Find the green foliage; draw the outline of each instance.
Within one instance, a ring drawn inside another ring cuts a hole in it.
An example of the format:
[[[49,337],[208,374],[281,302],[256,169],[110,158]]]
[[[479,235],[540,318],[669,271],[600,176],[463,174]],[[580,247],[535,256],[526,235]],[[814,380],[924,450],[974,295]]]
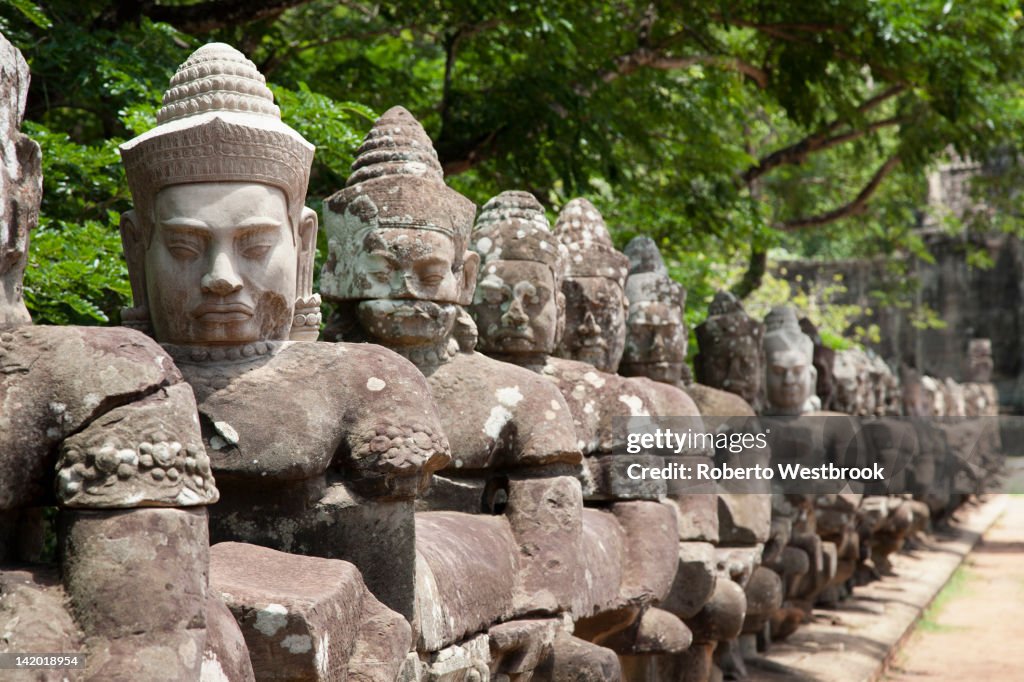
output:
[[[943,0],[675,1],[583,4],[572,0],[352,3],[318,0],[271,3],[279,10],[247,21],[229,13],[235,2],[211,2],[201,21],[187,14],[193,2],[117,3],[110,0],[51,0],[42,11],[30,0],[0,2],[0,29],[24,51],[34,74],[27,115],[31,134],[43,144],[47,188],[33,266],[29,276],[30,306],[39,321],[110,319],[126,295],[113,215],[129,206],[123,176],[113,152],[119,142],[152,126],[168,78],[194,47],[211,39],[240,47],[266,74],[287,122],[318,146],[309,205],[343,186],[354,151],[375,114],[401,103],[425,123],[452,185],[480,204],[503,189],[529,189],[553,214],[572,197],[585,194],[602,210],[620,246],[637,233],[659,241],[671,271],[689,290],[687,320],[699,322],[716,287],[737,283],[748,264],[772,249],[822,259],[892,254],[897,261],[928,257],[917,229],[927,192],[925,176],[948,152],[998,166],[999,172],[979,183],[980,208],[955,229],[1023,234],[1020,187],[1016,151],[1024,140],[1024,55],[1020,7],[1007,0],[956,3]],[[895,282],[886,304],[911,301],[912,285]],[[97,265],[81,268],[60,264],[68,258]],[[970,257],[975,268],[987,265],[980,250]]]

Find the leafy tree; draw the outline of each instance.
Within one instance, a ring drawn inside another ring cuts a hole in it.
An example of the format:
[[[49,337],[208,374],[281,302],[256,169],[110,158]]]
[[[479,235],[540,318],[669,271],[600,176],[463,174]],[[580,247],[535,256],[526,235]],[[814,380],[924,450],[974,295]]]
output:
[[[268,76],[288,120],[320,147],[310,197],[325,196],[342,184],[355,145],[375,112],[402,103],[425,123],[452,184],[479,203],[502,189],[529,189],[554,212],[571,197],[586,193],[605,214],[619,241],[643,232],[659,239],[676,276],[690,288],[691,316],[702,314],[720,263],[746,262],[745,275],[731,282],[743,294],[758,287],[772,248],[819,258],[922,251],[914,229],[925,200],[925,173],[949,151],[981,161],[998,160],[1011,178],[1024,125],[1020,6],[1004,0],[804,0],[684,0],[635,3],[478,0],[372,3],[350,0],[52,1],[42,10],[27,0],[7,1],[0,27],[23,50],[32,65],[34,82],[28,113],[39,134],[62,134],[98,159],[146,122],[172,69],[199,43],[217,38],[241,47]],[[69,225],[92,219],[113,229],[106,213],[121,209],[123,184],[114,168],[89,162],[84,167],[108,175],[117,191],[61,213],[49,191],[43,211]],[[119,289],[94,282],[78,294],[109,314]],[[1015,195],[1010,204],[977,225],[1020,232]]]

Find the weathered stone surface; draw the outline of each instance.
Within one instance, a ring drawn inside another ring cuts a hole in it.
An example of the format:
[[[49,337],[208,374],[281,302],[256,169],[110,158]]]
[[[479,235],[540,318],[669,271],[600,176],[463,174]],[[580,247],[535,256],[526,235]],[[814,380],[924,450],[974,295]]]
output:
[[[676,509],[677,525],[680,541],[691,541],[717,543],[719,539],[719,525],[717,509],[717,495],[711,494],[694,493],[674,497],[664,502]]]
[[[765,326],[746,314],[736,297],[728,292],[719,290],[710,305],[708,318],[695,329],[700,351],[694,361],[696,381],[701,385],[732,392],[749,404],[759,406],[761,385],[763,380],[763,358],[761,346]],[[702,409],[701,414],[721,414]],[[738,416],[730,413],[724,416]]]
[[[112,409],[156,394],[182,380],[168,355],[150,339],[130,330],[69,327],[23,327],[0,333],[0,372],[5,377],[0,387],[0,478],[6,483],[0,489],[0,509],[21,506],[49,497],[57,445],[66,437],[81,431]],[[184,444],[198,441],[198,424],[192,419],[184,421],[187,404],[173,407],[175,433],[167,433],[167,440]],[[119,442],[117,446],[136,448],[163,424],[144,409],[136,414],[138,431],[131,434],[133,442]],[[167,406],[178,400],[192,403],[192,398],[177,393]],[[120,462],[114,462],[110,473],[115,474]],[[131,423],[120,428],[132,430]],[[121,506],[114,498],[112,506]]]
[[[564,623],[559,619],[526,619],[512,621],[494,626],[488,632],[491,655],[491,673],[508,675],[514,680],[518,676],[529,676],[537,667],[542,659],[550,655],[551,648],[556,637],[563,629]]]
[[[713,594],[717,580],[715,549],[710,543],[698,542],[683,542],[679,544],[677,571],[666,598],[661,603],[662,608],[683,619],[693,618]]]
[[[23,300],[22,277],[27,262],[29,235],[37,223],[42,190],[40,147],[20,130],[28,94],[30,74],[28,66],[20,52],[4,36],[0,35],[0,129],[0,154],[4,161],[0,174],[0,195],[3,199],[0,209],[0,327],[29,324],[31,321]]]
[[[675,577],[678,564],[678,532],[676,527],[674,510],[666,505],[648,501],[632,501],[613,503],[611,510],[621,526],[625,542],[624,551],[623,578],[621,592],[624,599],[633,603],[657,603],[666,597]]]
[[[718,495],[719,538],[722,545],[749,545],[766,542],[769,538],[771,526],[771,500],[769,494],[733,494],[723,493]]]
[[[555,353],[561,357],[581,361],[592,365],[602,372],[616,373],[624,351],[626,331],[626,302],[624,290],[630,260],[614,249],[607,226],[598,210],[586,198],[577,198],[568,202],[561,211],[553,231],[567,250],[566,275],[561,288],[566,300],[565,332]]]
[[[425,669],[422,676],[423,682],[483,682],[488,679],[490,660],[488,636],[483,634],[430,654],[427,658]]]
[[[686,650],[692,642],[692,634],[679,618],[668,612],[658,608],[646,608],[633,625],[603,640],[601,644],[622,655],[652,654],[650,655],[675,654]]]
[[[67,507],[98,508],[144,506],[190,506],[216,502],[220,496],[214,484],[209,457],[199,437],[199,423],[192,391],[188,385],[179,382],[128,405],[114,408],[62,442],[58,463],[57,486],[58,499]]]
[[[243,633],[230,610],[213,587],[208,595],[206,608],[207,630],[206,644],[203,654],[200,679],[204,682],[214,682],[231,681],[248,682],[255,679],[252,663]]]
[[[742,547],[718,547],[715,552],[716,558],[716,567],[722,577],[732,580],[742,586],[746,585],[755,568],[760,565],[763,548],[762,544]]]
[[[751,405],[734,393],[698,383],[693,383],[685,386],[685,391],[694,401],[701,415],[705,417],[754,417],[755,413]]]
[[[582,517],[582,495],[578,481],[569,477],[513,480],[509,481],[507,506],[505,512],[518,548],[518,580],[514,608],[517,613],[554,613],[570,609],[581,571],[580,560],[583,524]]]
[[[694,617],[685,621],[692,632],[694,642],[709,642],[733,639],[740,634],[746,610],[746,601],[743,588],[731,580],[718,580],[711,598]]]
[[[63,511],[63,579],[73,614],[84,634],[89,655],[87,675],[105,679],[150,679],[171,676],[182,680],[199,678],[205,642],[208,548],[206,510],[152,509],[124,511]],[[147,607],[139,608],[141,598]]]
[[[65,607],[66,597],[57,570],[39,567],[31,569],[8,568],[0,570],[0,653],[44,652],[85,653],[82,633]],[[4,670],[5,679],[18,682],[72,680],[84,680],[86,671],[79,669],[62,670]]]
[[[443,427],[452,446],[453,460],[451,466],[461,470],[526,467],[562,462],[576,464],[581,458],[569,409],[560,393],[547,381],[526,369],[476,353],[458,353],[448,362],[427,373],[433,396],[438,405]]]
[[[631,466],[636,465],[645,469],[657,468],[665,465],[664,459],[658,456],[645,454],[627,455],[588,456],[584,464],[589,470],[590,474],[587,480],[594,483],[584,491],[588,500],[657,500],[665,496],[669,482],[662,479],[644,478],[633,478],[629,476]]]
[[[411,644],[411,632],[408,623],[397,614],[384,610],[366,589],[356,568],[347,562],[321,558],[292,555],[261,547],[237,543],[221,543],[211,548],[211,589],[219,593],[242,628],[256,676],[261,679],[343,679],[357,659],[364,669],[364,679],[394,679]],[[370,677],[365,674],[367,657],[376,662]]]
[[[417,649],[423,651],[437,651],[512,615],[517,584],[519,547],[506,518],[445,512],[429,512],[416,515],[416,614],[414,623],[417,634]]]
[[[479,219],[472,246],[482,259],[478,285],[470,311],[478,326],[480,351],[539,373],[554,383],[566,401],[573,419],[577,448],[585,454],[611,452],[615,444],[612,422],[614,416],[649,416],[652,412],[653,399],[646,388],[629,379],[600,371],[587,362],[551,357],[568,323],[562,284],[566,276],[567,249],[549,230],[542,206],[530,195],[520,192],[505,192],[488,202]],[[608,279],[602,265],[597,267],[604,274],[582,275],[576,284],[573,313],[581,319],[574,324],[579,328],[587,316],[608,317],[611,327],[588,323],[574,332],[573,351],[558,351],[572,357],[585,356],[612,367],[618,364],[625,332],[621,281]],[[610,257],[626,258],[612,249]],[[596,248],[604,253],[605,245]]]
[[[415,527],[412,500],[384,500],[362,497],[340,482],[327,486],[307,486],[305,481],[290,486],[280,482],[273,486],[259,487],[243,482],[236,489],[231,485],[220,503],[211,508],[210,531],[214,542],[238,541],[270,547],[280,551],[339,559],[355,564],[371,592],[386,605],[411,621],[414,613],[415,589]]]
[[[800,328],[794,308],[787,306],[780,306],[773,309],[766,317],[765,323],[766,329],[763,342],[766,367],[765,393],[766,401],[763,413],[771,415],[798,415],[811,410],[821,409],[815,392],[817,372],[813,364],[813,342]]]
[[[480,255],[467,249],[475,211],[472,202],[445,185],[432,143],[420,124],[405,110],[398,106],[386,112],[374,125],[359,151],[347,186],[324,202],[330,255],[322,273],[321,284],[327,297],[344,302],[336,314],[335,324],[343,340],[379,342],[408,358],[426,375],[455,455],[453,467],[462,470],[539,465],[556,462],[578,463],[580,456],[567,406],[555,388],[527,370],[475,353],[475,330],[464,346],[456,339],[457,321],[473,324],[459,307],[473,301]]]
[[[555,638],[549,657],[543,661],[536,671],[533,679],[539,682],[620,682],[623,678],[620,664],[614,652],[608,649],[577,638],[564,632]]]
[[[456,478],[441,474],[435,474],[431,479],[431,484],[423,494],[416,499],[415,504],[416,511],[451,511],[467,513],[479,513],[485,508],[489,491],[488,480],[483,478]]]
[[[574,596],[572,612],[574,618],[587,617],[615,607],[620,604],[620,587],[623,582],[623,564],[626,540],[621,527],[612,513],[595,509],[583,509],[583,533],[580,566],[581,574],[577,581],[578,588]]]
[[[292,481],[321,476],[332,463],[345,467],[363,492],[382,497],[411,497],[429,481],[429,475],[450,462],[449,448],[433,403],[422,399],[430,391],[423,376],[412,364],[384,348],[364,344],[284,343],[264,343],[257,349],[265,353],[219,359],[187,347],[169,347],[179,367],[195,391],[204,428],[203,437],[217,477],[229,481]],[[282,414],[289,414],[289,428],[266,430]],[[295,386],[295,390],[282,390],[281,386]]]
[[[756,634],[762,632],[771,615],[782,605],[783,599],[781,579],[778,574],[765,567],[756,567],[753,572],[744,589],[747,605],[747,609],[742,632]]]

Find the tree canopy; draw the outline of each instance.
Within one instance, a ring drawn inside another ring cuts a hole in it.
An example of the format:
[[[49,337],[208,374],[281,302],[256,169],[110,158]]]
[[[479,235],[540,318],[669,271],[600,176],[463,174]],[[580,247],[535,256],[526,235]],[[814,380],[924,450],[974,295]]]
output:
[[[573,196],[587,195],[603,213],[619,245],[640,232],[657,238],[676,276],[690,291],[691,316],[702,316],[713,286],[730,281],[744,294],[759,286],[770,248],[806,256],[837,257],[921,251],[915,230],[925,203],[926,173],[947,154],[1014,165],[1024,133],[1024,54],[1019,3],[996,0],[694,0],[580,3],[572,0],[391,2],[268,0],[72,1],[0,0],[0,30],[26,54],[33,76],[25,129],[44,146],[45,198],[25,286],[36,321],[88,323],[109,320],[128,296],[116,216],[131,202],[115,150],[118,143],[150,127],[169,77],[195,47],[212,39],[231,43],[246,53],[267,76],[286,120],[319,148],[309,194],[311,207],[343,184],[355,149],[377,113],[401,103],[422,121],[434,141],[450,183],[479,204],[503,189],[529,189],[554,213]],[[1019,231],[1018,210],[1011,203],[976,227]]]

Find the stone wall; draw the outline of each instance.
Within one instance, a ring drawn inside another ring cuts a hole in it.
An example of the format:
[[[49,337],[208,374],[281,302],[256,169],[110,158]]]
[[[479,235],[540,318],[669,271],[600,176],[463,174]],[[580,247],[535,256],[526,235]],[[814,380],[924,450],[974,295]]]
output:
[[[1019,238],[999,235],[977,240],[973,246],[983,248],[992,260],[993,268],[981,269],[967,265],[965,238],[926,231],[923,236],[934,263],[915,258],[908,270],[921,286],[915,297],[915,307],[929,306],[946,325],[944,329],[917,329],[912,322],[912,311],[880,306],[871,291],[890,289],[897,284],[884,259],[835,261],[824,263],[809,261],[782,261],[777,267],[777,274],[806,291],[815,291],[833,283],[835,275],[841,275],[847,292],[835,298],[835,303],[859,305],[872,312],[857,322],[879,324],[881,341],[872,348],[892,364],[907,364],[926,374],[964,379],[964,359],[970,338],[991,338],[994,364],[993,381],[997,386],[1003,411],[1020,412],[1024,407],[1024,385],[1021,336],[1024,331],[1024,252]]]

